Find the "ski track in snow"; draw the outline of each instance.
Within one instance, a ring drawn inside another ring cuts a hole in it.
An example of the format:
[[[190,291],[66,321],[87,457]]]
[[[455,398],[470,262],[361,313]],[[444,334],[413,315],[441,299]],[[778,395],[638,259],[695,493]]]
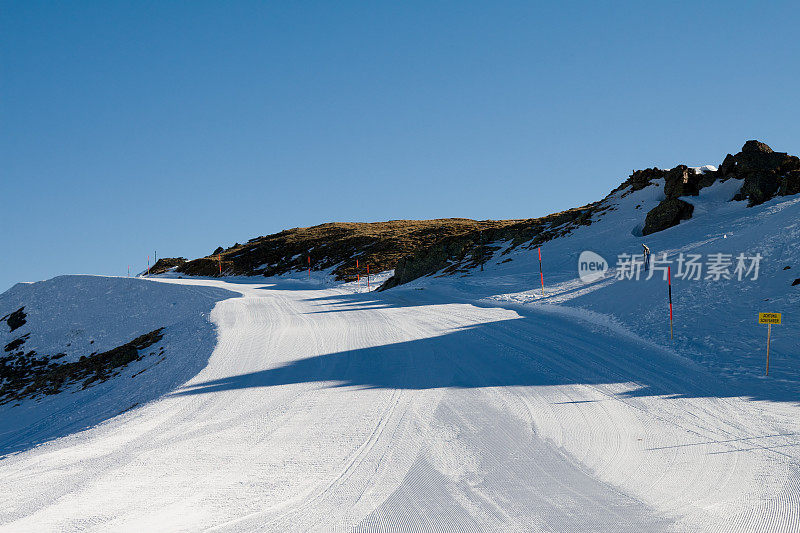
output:
[[[664,349],[610,329],[599,329],[564,314],[459,301],[445,292],[404,289],[368,294],[281,281],[269,285],[228,281],[165,279],[140,283],[171,283],[192,291],[201,288],[225,289],[242,295],[217,302],[211,314],[219,339],[206,367],[190,380],[162,397],[91,428],[3,458],[0,463],[0,531],[797,531],[800,527],[800,420],[796,403],[748,399],[738,395],[735,385]]]

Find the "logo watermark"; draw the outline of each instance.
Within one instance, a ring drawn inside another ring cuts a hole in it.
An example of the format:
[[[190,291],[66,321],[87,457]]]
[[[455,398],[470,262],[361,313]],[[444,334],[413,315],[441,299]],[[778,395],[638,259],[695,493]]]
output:
[[[600,255],[592,251],[582,251],[579,257],[578,264],[578,271],[580,279],[585,283],[591,283],[604,277],[608,267],[607,261]]]
[[[652,258],[643,254],[618,254],[614,272],[614,278],[621,280],[649,280],[658,275],[666,282],[669,268],[671,270],[673,279],[698,281],[703,280],[709,281],[732,280],[742,281],[747,279],[755,281],[759,278],[760,263],[763,258],[759,252],[754,255],[717,253],[701,254],[690,254],[680,253],[676,256],[670,257],[665,251],[659,255],[654,254]],[[587,284],[605,277],[609,265],[603,257],[593,251],[583,251],[580,255],[578,265],[579,278]]]

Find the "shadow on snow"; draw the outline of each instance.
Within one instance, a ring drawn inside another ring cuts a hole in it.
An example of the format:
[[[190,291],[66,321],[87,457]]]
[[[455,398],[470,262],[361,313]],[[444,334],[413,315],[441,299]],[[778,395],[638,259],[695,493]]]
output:
[[[662,396],[676,398],[699,397],[749,397],[754,399],[792,402],[800,400],[795,383],[780,384],[757,379],[731,380],[715,374],[697,364],[661,348],[611,334],[592,325],[563,319],[531,310],[515,308],[520,318],[478,324],[434,337],[307,357],[278,367],[195,384],[176,391],[174,395],[191,395],[252,388],[314,382],[333,387],[419,389],[448,387],[459,388],[488,387],[630,384],[632,390],[621,395],[629,397]],[[402,294],[371,293],[328,296],[306,300],[335,304],[337,309],[317,312],[354,312],[373,309],[430,304],[424,296],[412,303]]]

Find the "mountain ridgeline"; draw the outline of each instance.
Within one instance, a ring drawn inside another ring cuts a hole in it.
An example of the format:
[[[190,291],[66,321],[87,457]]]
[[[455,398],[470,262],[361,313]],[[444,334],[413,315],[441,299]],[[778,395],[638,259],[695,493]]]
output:
[[[716,171],[709,168],[696,169],[682,164],[670,169],[651,168],[634,171],[627,180],[609,194],[604,200],[544,217],[520,220],[478,221],[468,219],[402,220],[367,223],[329,223],[307,228],[296,228],[253,239],[226,249],[220,247],[208,256],[189,261],[182,258],[161,258],[150,271],[150,275],[173,271],[183,275],[208,276],[275,276],[310,268],[315,271],[328,270],[339,281],[354,280],[358,273],[365,275],[367,264],[373,273],[394,269],[394,274],[380,289],[387,289],[431,274],[449,275],[463,273],[519,246],[531,248],[600,220],[605,212],[615,207],[609,200],[614,195],[623,195],[663,182],[663,199],[645,215],[641,231],[645,235],[662,231],[692,217],[694,206],[682,198],[698,196],[701,190],[719,181],[740,180],[742,184],[730,201],[747,201],[749,206],[758,205],[777,196],[800,194],[800,159],[783,152],[776,152],[762,142],[750,140],[734,155],[728,153]]]

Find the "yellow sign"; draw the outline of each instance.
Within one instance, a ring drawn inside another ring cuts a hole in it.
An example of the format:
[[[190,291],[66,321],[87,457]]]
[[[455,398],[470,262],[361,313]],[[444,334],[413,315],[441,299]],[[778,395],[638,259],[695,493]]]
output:
[[[781,324],[781,320],[782,316],[781,313],[759,313],[759,324]]]

